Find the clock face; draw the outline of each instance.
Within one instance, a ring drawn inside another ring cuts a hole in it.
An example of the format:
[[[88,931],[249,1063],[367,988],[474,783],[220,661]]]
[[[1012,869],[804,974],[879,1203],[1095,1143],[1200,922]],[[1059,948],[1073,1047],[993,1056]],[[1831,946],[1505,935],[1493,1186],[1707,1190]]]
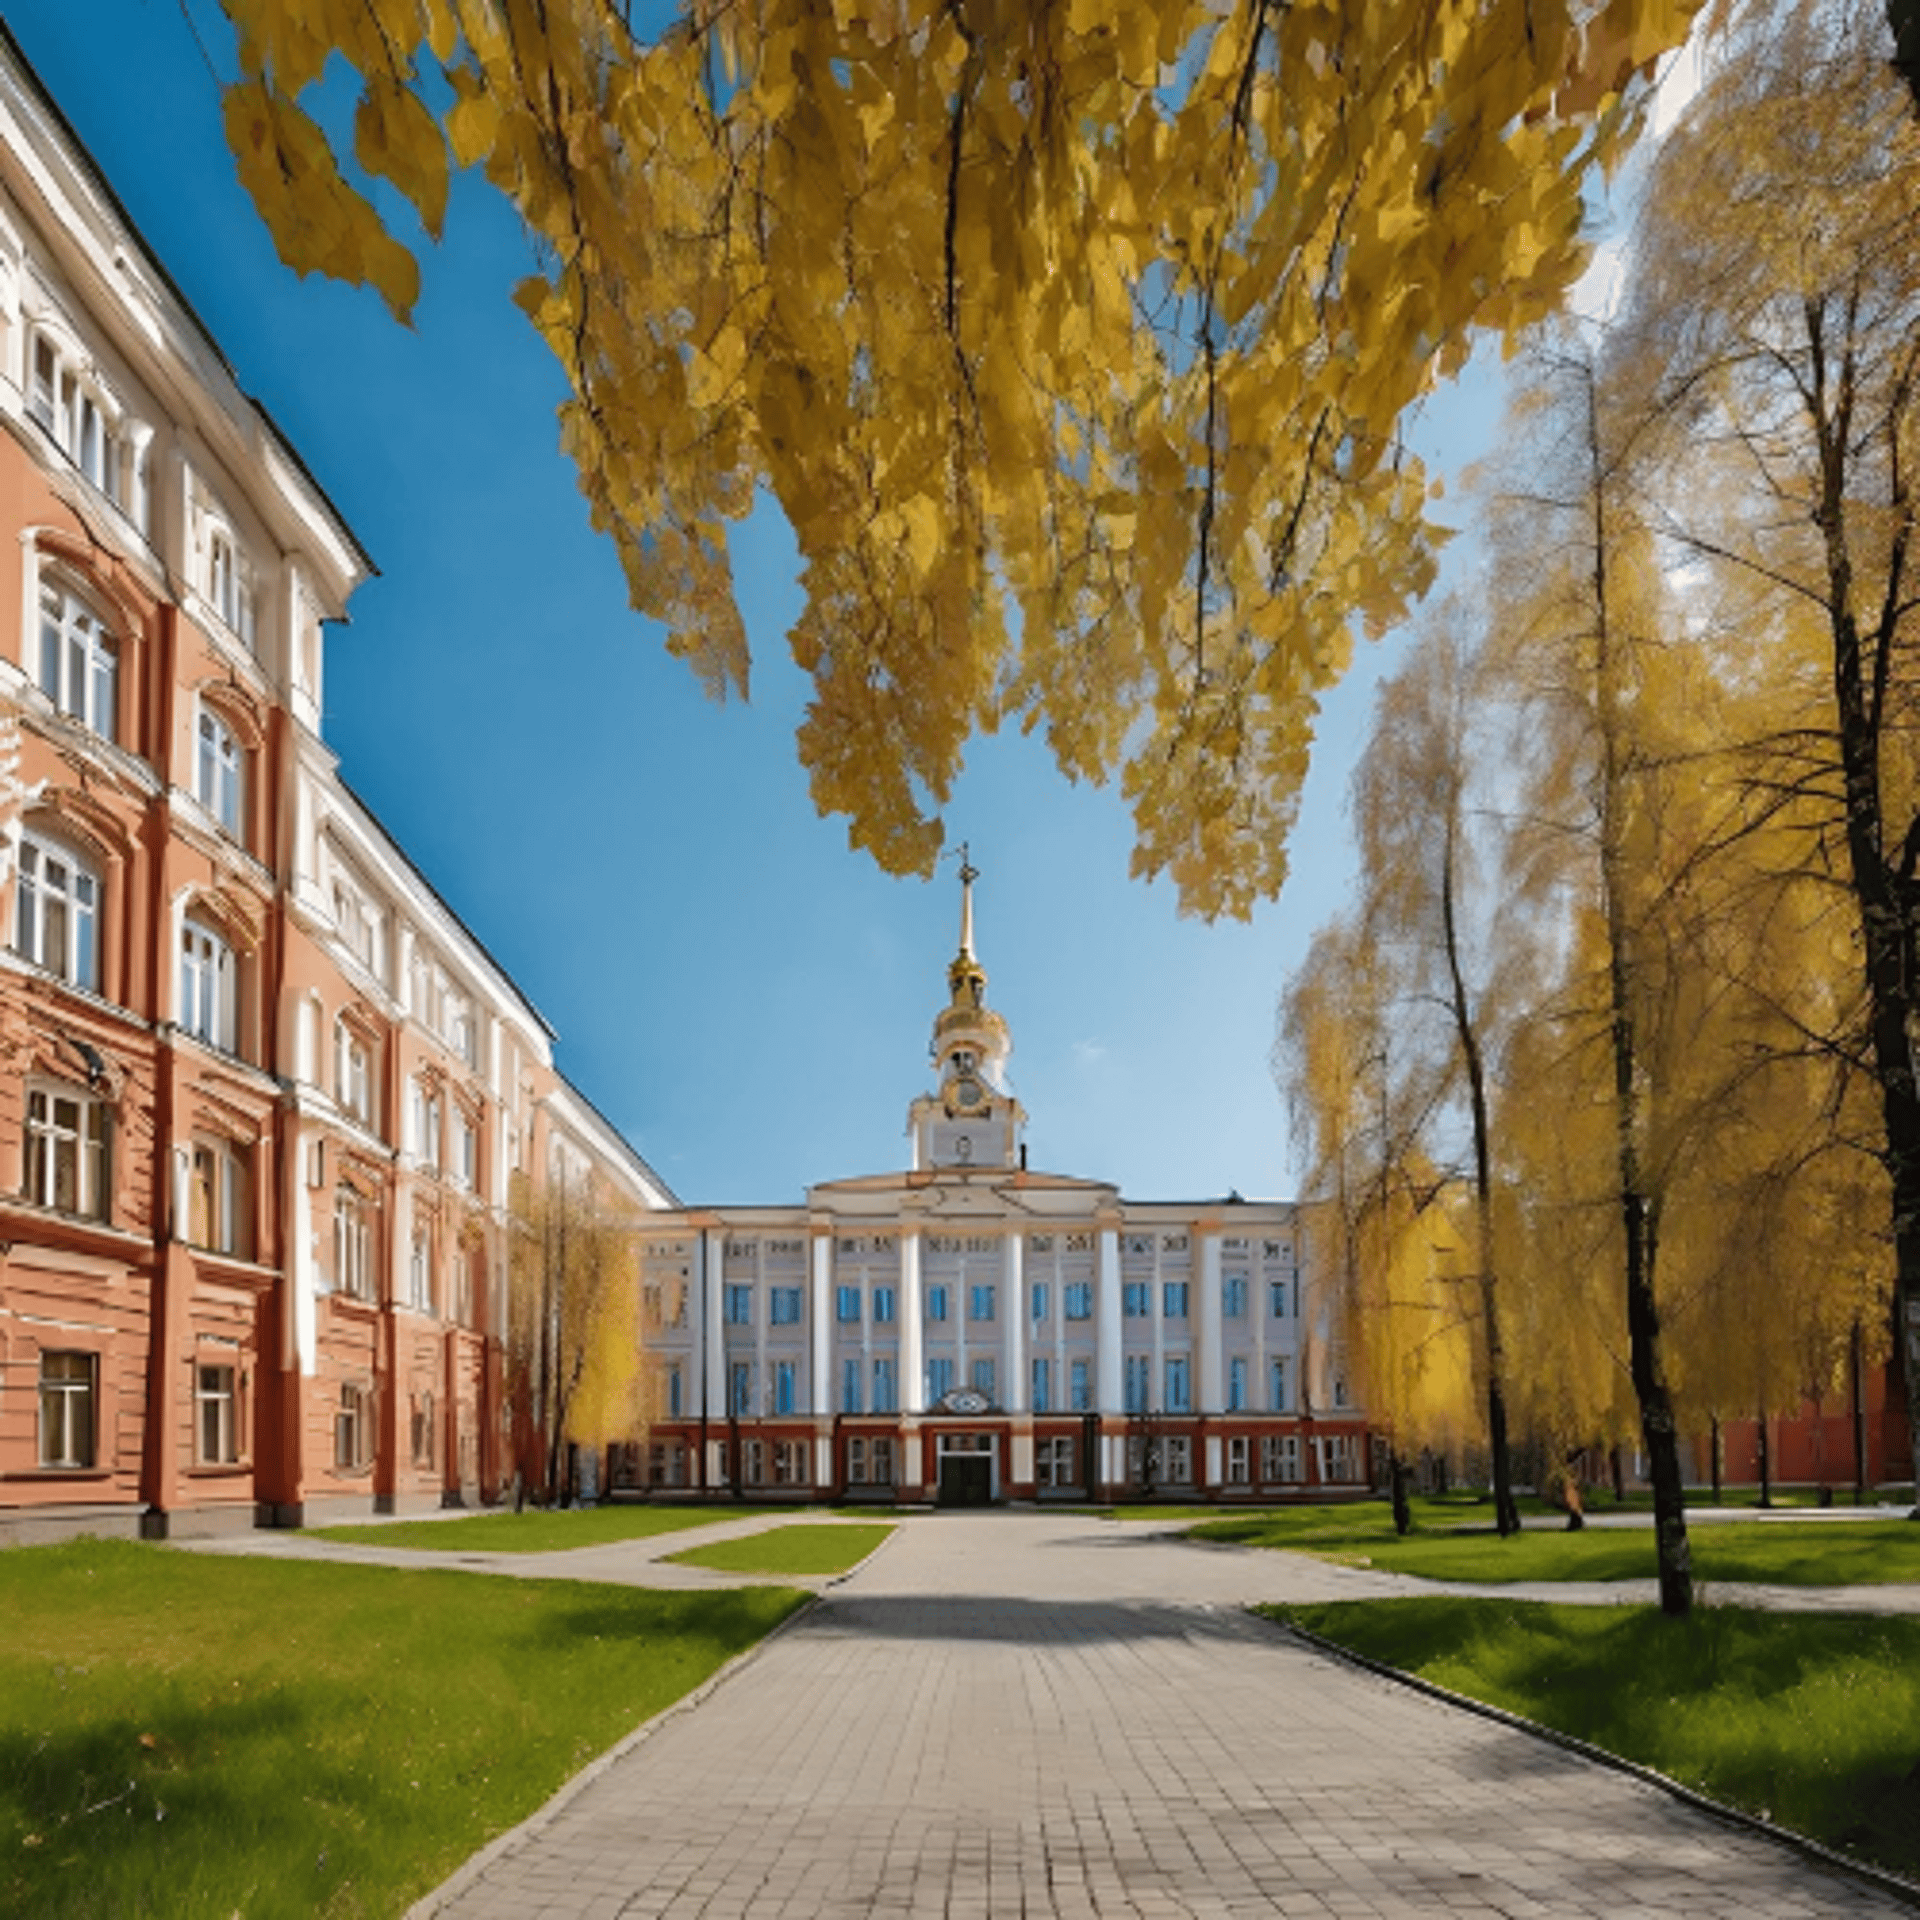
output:
[[[974,1415],[988,1410],[989,1401],[985,1395],[974,1389],[961,1388],[951,1391],[946,1397],[944,1404],[948,1411],[965,1415]]]
[[[982,1088],[978,1081],[970,1077],[962,1077],[955,1082],[955,1094],[960,1105],[970,1108],[979,1104],[982,1098]]]

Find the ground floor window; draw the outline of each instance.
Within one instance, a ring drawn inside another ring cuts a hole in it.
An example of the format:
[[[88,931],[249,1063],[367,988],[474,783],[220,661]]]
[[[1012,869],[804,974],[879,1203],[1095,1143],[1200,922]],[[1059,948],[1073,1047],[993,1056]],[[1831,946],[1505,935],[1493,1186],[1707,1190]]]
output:
[[[96,1462],[98,1356],[91,1352],[44,1352],[40,1357],[39,1394],[39,1464],[45,1468],[90,1469]]]
[[[1078,1481],[1075,1470],[1075,1444],[1071,1435],[1040,1439],[1036,1443],[1036,1487],[1043,1490],[1064,1490],[1078,1487]]]
[[[891,1437],[876,1437],[872,1443],[872,1484],[891,1487],[895,1480],[894,1457],[894,1443]]]
[[[760,1486],[767,1484],[765,1443],[758,1439],[749,1439],[743,1443],[744,1480],[747,1485]]]
[[[774,1450],[774,1475],[776,1485],[798,1486],[807,1484],[809,1480],[806,1458],[806,1441],[777,1441]]]
[[[436,1412],[435,1397],[430,1391],[413,1396],[411,1415],[411,1450],[415,1468],[431,1469],[436,1461]]]
[[[649,1451],[648,1476],[650,1486],[666,1488],[679,1488],[687,1485],[687,1450],[684,1442],[652,1442]]]
[[[1340,1434],[1316,1439],[1316,1446],[1321,1448],[1321,1478],[1331,1482],[1355,1481],[1360,1477],[1358,1451],[1353,1436]]]
[[[1298,1437],[1291,1435],[1266,1435],[1261,1440],[1261,1480],[1267,1483],[1298,1482],[1300,1478],[1300,1455]]]
[[[1249,1442],[1245,1436],[1229,1437],[1227,1444],[1226,1481],[1229,1485],[1246,1485],[1250,1483],[1249,1460]]]
[[[335,1415],[335,1465],[338,1470],[351,1472],[362,1470],[371,1462],[372,1423],[371,1392],[359,1385],[342,1383]]]
[[[1168,1483],[1178,1485],[1191,1484],[1193,1479],[1192,1460],[1192,1444],[1190,1438],[1183,1436],[1168,1436],[1163,1445],[1163,1455],[1165,1466],[1165,1477]]]
[[[239,1457],[237,1386],[235,1367],[218,1364],[200,1364],[195,1367],[196,1426],[198,1463],[204,1465],[235,1464]]]

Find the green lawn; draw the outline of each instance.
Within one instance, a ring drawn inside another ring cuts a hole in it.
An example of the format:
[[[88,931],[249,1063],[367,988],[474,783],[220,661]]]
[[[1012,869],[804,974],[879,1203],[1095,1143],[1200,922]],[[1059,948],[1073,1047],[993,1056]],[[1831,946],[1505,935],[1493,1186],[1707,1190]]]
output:
[[[1441,1503],[1416,1502],[1416,1530],[1403,1538],[1394,1536],[1388,1503],[1372,1501],[1351,1506],[1291,1508],[1217,1518],[1192,1528],[1194,1536],[1260,1547],[1297,1549],[1340,1562],[1438,1579],[1482,1582],[1651,1578],[1656,1571],[1651,1529],[1530,1528],[1502,1540],[1479,1512],[1463,1522],[1460,1510]],[[1920,1582],[1920,1526],[1899,1518],[1882,1521],[1714,1522],[1689,1529],[1695,1575],[1702,1581],[1835,1585]]]
[[[694,1686],[802,1604],[803,1595],[774,1587],[692,1595],[459,1573],[201,1556],[153,1545],[85,1540],[60,1547],[0,1550],[0,1912],[48,1916],[341,1917],[396,1915],[489,1838],[534,1810],[581,1765]]]
[[[815,1524],[790,1524],[737,1538],[691,1547],[666,1557],[678,1562],[726,1572],[804,1576],[829,1576],[847,1572],[871,1554],[895,1530],[891,1524]]]
[[[790,1510],[729,1503],[696,1507],[678,1506],[620,1505],[566,1509],[527,1509],[520,1512],[492,1512],[454,1518],[337,1526],[312,1530],[313,1537],[347,1543],[444,1552],[548,1552],[608,1544]]]
[[[1909,1874],[1920,1872],[1920,1619],[1770,1614],[1741,1609],[1698,1610],[1685,1622],[1669,1621],[1652,1608],[1592,1608],[1438,1597],[1263,1609],[1364,1654],[1578,1737],[1828,1844]]]

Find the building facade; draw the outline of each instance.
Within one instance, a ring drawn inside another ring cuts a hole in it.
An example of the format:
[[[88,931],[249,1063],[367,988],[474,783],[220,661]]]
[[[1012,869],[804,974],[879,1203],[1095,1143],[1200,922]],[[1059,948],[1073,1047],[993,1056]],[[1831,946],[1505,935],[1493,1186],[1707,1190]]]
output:
[[[0,45],[0,583],[0,1539],[85,1528],[161,1533],[491,1498],[506,1478],[501,1369],[510,1181],[568,1153],[643,1210],[672,1200],[648,1167],[554,1070],[552,1032],[342,779],[321,733],[325,632],[371,569],[358,543],[164,274],[10,39]]]
[[[911,1102],[909,1169],[815,1185],[801,1205],[669,1209],[647,1221],[643,1254],[644,1318],[658,1413],[637,1477],[652,1487],[835,1499],[892,1498],[972,1504],[1012,1499],[1114,1499],[1147,1495],[1247,1501],[1365,1488],[1369,1464],[1364,1414],[1350,1403],[1328,1319],[1303,1267],[1296,1209],[1288,1203],[1130,1201],[1109,1183],[1030,1170],[1022,1137],[1026,1115],[1006,1084],[1010,1039],[973,946],[972,869],[963,863],[960,938],[931,1041],[937,1085]]]

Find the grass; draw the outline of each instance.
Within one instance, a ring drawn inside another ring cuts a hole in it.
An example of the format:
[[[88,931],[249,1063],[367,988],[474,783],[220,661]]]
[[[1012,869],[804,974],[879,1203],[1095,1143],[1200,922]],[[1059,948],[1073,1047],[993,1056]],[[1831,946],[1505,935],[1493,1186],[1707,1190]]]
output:
[[[1396,1537],[1386,1501],[1336,1507],[1302,1507],[1215,1518],[1191,1529],[1196,1537],[1260,1547],[1302,1550],[1334,1561],[1443,1580],[1484,1582],[1647,1579],[1656,1573],[1652,1530],[1528,1528],[1503,1540],[1494,1532],[1489,1515],[1461,1525],[1461,1510],[1446,1503],[1415,1502],[1416,1531]],[[1905,1521],[1716,1522],[1689,1530],[1695,1577],[1706,1582],[1750,1582],[1787,1585],[1841,1585],[1920,1582],[1920,1527]]]
[[[1262,1609],[1370,1657],[1580,1738],[1836,1848],[1910,1875],[1920,1874],[1920,1619],[1777,1614],[1730,1608],[1697,1609],[1686,1621],[1669,1621],[1652,1608],[1598,1608],[1439,1597]]]
[[[775,1587],[693,1595],[422,1570],[202,1556],[139,1543],[88,1540],[0,1553],[0,1911],[50,1917],[244,1914],[248,1920],[395,1915],[496,1833],[528,1815],[584,1764],[787,1617],[804,1596]]]
[[[798,1576],[830,1576],[847,1572],[871,1554],[895,1530],[890,1524],[796,1524],[772,1528],[748,1536],[692,1547],[666,1557],[673,1561],[728,1572]]]
[[[785,1511],[780,1509],[728,1503],[702,1507],[625,1505],[487,1513],[455,1518],[337,1526],[311,1530],[313,1537],[331,1541],[423,1551],[535,1553],[604,1545]]]

